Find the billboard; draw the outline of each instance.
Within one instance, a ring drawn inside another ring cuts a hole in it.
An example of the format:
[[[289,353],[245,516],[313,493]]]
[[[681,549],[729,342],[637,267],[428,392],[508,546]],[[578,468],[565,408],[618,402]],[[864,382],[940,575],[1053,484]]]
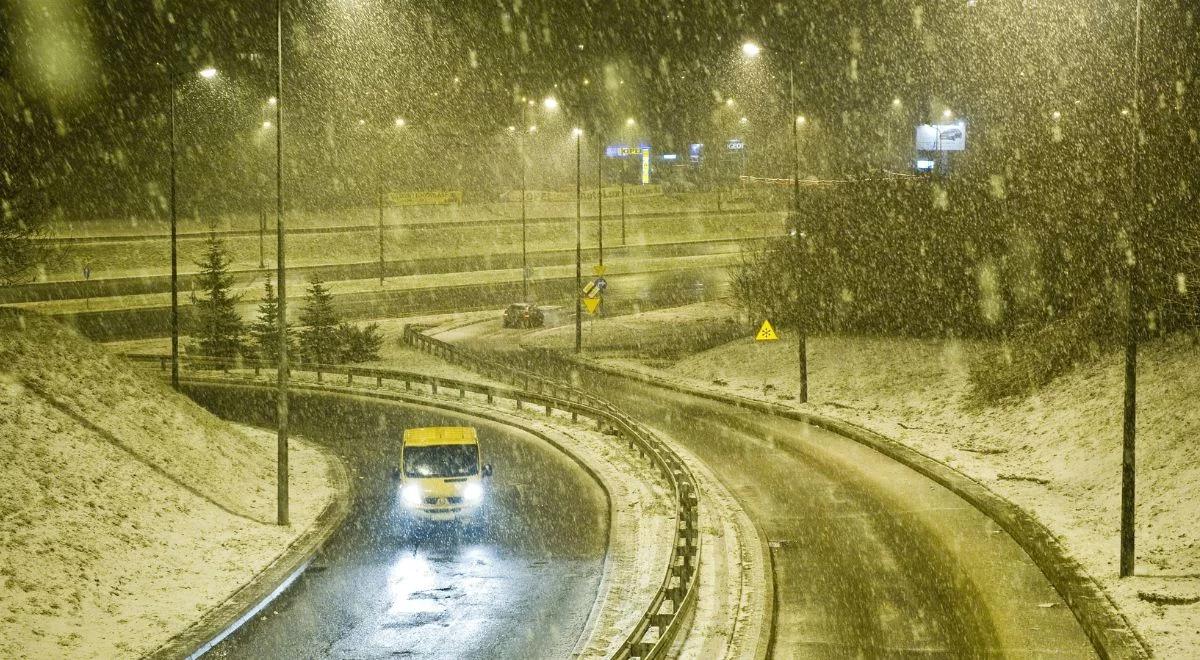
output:
[[[916,130],[916,150],[921,151],[961,151],[965,150],[967,128],[964,122],[957,123],[932,125],[927,124],[918,126]]]

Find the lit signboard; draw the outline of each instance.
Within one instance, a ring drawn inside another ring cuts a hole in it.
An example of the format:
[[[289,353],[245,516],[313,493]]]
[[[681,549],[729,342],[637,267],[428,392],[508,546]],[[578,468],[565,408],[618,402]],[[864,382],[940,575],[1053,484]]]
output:
[[[916,130],[916,150],[921,151],[961,151],[965,150],[967,128],[964,122],[958,122],[953,124],[927,125],[919,125]]]
[[[663,155],[662,156],[663,160],[672,161],[676,160],[678,155],[674,154],[665,154]]]
[[[641,168],[641,182],[643,185],[649,183],[650,179],[650,148],[643,148],[641,152],[642,159]]]
[[[689,159],[693,162],[697,162],[701,160],[703,148],[703,143],[694,143],[689,145]]]
[[[743,150],[745,146],[743,140],[735,138],[736,139],[731,139],[727,142],[727,146],[728,150],[733,151],[738,151]]]

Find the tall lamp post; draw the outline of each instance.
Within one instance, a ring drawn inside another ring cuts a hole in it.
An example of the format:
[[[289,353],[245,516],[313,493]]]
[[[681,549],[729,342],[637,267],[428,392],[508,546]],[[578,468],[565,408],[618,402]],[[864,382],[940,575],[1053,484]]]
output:
[[[278,354],[276,407],[277,419],[277,525],[289,524],[288,477],[288,346],[285,252],[285,232],[283,198],[283,135],[282,108],[285,100],[282,91],[283,53],[282,44],[282,0],[275,0],[276,15],[277,59],[275,88],[276,130],[276,203],[277,237],[278,341]]]
[[[1141,0],[1135,0],[1133,67],[1132,123],[1133,141],[1130,159],[1129,217],[1127,223],[1127,237],[1131,258],[1128,265],[1127,320],[1125,350],[1120,537],[1119,577],[1131,577],[1135,571],[1136,437],[1136,393],[1137,359],[1141,307],[1140,294],[1140,267],[1137,249],[1137,238],[1140,228],[1141,209],[1138,183],[1141,167],[1141,124],[1140,120],[1141,100],[1141,63],[1142,15]]]
[[[169,90],[170,188],[170,259],[171,273],[170,277],[171,299],[171,385],[174,390],[179,391],[179,325],[178,284],[178,261],[177,238],[178,233],[177,212],[177,108],[178,82],[175,70],[168,68]],[[200,78],[211,80],[217,76],[217,69],[208,66],[197,73]]]
[[[793,199],[793,217],[798,238],[803,234],[799,231],[800,214],[799,157],[799,125],[802,119],[797,115],[794,73],[794,65],[789,61],[788,70],[788,97],[792,139],[792,177]],[[808,400],[808,373],[806,324],[802,310],[797,315],[798,351],[800,374],[800,392],[799,401],[805,404]],[[748,58],[756,58],[764,49],[753,41],[747,41],[742,46],[742,52]],[[771,50],[794,58],[798,54],[785,49],[773,48]]]
[[[581,296],[582,286],[581,217],[581,145],[582,129],[574,128],[572,132],[575,138],[576,146],[576,217],[577,221],[576,228],[576,284],[574,292],[575,304],[575,352],[580,354],[582,345],[582,303]]]

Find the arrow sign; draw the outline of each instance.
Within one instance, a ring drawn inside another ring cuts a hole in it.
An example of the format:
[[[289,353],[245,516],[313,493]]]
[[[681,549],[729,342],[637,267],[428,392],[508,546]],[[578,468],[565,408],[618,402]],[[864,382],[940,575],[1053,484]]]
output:
[[[596,312],[601,301],[601,299],[597,297],[587,297],[582,300],[586,309],[588,313],[593,314]]]
[[[755,341],[771,341],[778,340],[779,338],[773,327],[768,320],[764,320],[758,332],[755,337]]]

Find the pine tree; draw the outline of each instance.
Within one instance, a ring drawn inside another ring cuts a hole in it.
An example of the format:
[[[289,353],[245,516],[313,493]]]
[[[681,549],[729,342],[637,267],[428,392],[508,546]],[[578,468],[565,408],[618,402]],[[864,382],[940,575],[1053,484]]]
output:
[[[241,298],[230,293],[234,277],[228,272],[232,261],[223,242],[214,233],[209,236],[203,257],[196,264],[201,269],[195,281],[205,297],[198,297],[194,291],[190,297],[195,311],[192,321],[192,336],[198,340],[191,348],[201,355],[224,358],[235,358],[242,353],[245,329],[242,318],[235,307]]]
[[[379,331],[378,324],[373,323],[363,327],[359,327],[343,322],[338,328],[340,355],[340,361],[344,363],[357,363],[375,361],[380,359],[379,355],[383,342],[383,338]]]
[[[310,280],[310,284],[305,297],[305,306],[300,315],[300,321],[304,327],[300,332],[300,347],[304,359],[309,362],[321,364],[335,363],[340,357],[338,329],[340,321],[332,305],[332,296],[318,275],[314,275]]]
[[[264,284],[265,288],[264,297],[258,308],[258,316],[255,322],[250,326],[250,334],[254,340],[256,350],[259,359],[273,366],[278,365],[279,353],[279,335],[278,328],[279,302],[271,280],[267,279]],[[290,326],[285,326],[287,335],[288,349],[289,354],[294,354],[295,345]]]

